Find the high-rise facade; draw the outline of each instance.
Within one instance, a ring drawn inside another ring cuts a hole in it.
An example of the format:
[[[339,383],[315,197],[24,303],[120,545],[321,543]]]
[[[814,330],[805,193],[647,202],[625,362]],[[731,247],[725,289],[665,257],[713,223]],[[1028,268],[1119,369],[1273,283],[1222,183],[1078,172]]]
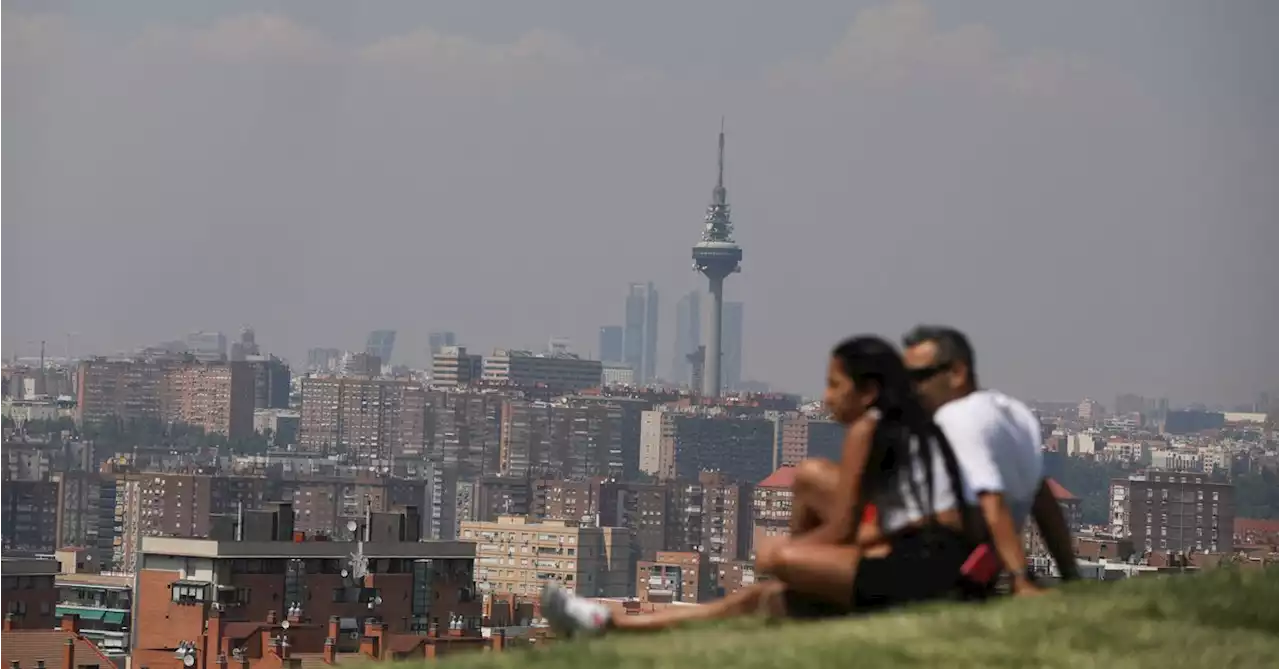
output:
[[[623,361],[635,370],[637,383],[644,384],[654,381],[656,376],[657,331],[658,325],[658,293],[651,282],[646,284],[636,283],[630,285],[626,301],[623,343]]]
[[[361,463],[405,457],[420,458],[427,454],[429,406],[427,392],[418,384],[401,380],[349,377],[310,377],[302,381],[302,405],[298,442],[300,451],[325,455],[344,454]]]
[[[693,367],[689,359],[690,355],[696,353],[701,343],[701,297],[699,291],[692,291],[680,298],[676,308],[676,329],[671,371],[671,381],[680,385],[691,384]]]
[[[375,356],[385,365],[391,364],[391,356],[393,351],[396,338],[396,331],[392,330],[378,330],[370,332],[367,339],[365,352],[371,356]]]
[[[743,302],[726,302],[724,305],[722,339],[722,387],[728,390],[739,390],[742,381],[743,345]]]
[[[209,434],[220,434],[233,438],[244,438],[253,434],[253,413],[255,406],[255,370],[246,362],[199,363],[194,362],[183,364],[169,370],[163,387],[162,402],[166,419],[202,428]]]
[[[598,354],[599,360],[605,363],[623,363],[623,352],[624,330],[622,326],[609,325],[600,327],[599,332]]]

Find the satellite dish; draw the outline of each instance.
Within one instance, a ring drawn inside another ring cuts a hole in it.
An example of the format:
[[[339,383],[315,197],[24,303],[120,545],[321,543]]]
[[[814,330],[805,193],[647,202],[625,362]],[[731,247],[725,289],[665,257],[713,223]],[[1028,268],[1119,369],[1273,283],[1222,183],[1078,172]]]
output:
[[[341,570],[341,575],[344,579],[351,575],[350,574],[349,570],[345,569],[345,568]]]
[[[349,520],[346,526],[347,530],[353,532],[357,531],[358,525],[355,520]]]
[[[194,655],[188,654],[183,657],[182,662],[185,667],[191,667],[195,665],[196,659]]]
[[[284,620],[281,624],[282,629],[287,630],[290,628],[291,624],[288,620]]]

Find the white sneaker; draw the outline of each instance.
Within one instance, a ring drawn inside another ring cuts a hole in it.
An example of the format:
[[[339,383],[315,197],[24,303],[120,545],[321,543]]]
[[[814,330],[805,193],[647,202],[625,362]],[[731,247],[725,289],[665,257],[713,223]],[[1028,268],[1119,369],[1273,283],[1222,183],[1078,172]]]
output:
[[[554,630],[571,636],[580,633],[590,635],[601,633],[607,626],[610,618],[610,609],[606,606],[577,596],[554,583],[549,583],[544,589],[541,599],[542,615],[547,618]]]

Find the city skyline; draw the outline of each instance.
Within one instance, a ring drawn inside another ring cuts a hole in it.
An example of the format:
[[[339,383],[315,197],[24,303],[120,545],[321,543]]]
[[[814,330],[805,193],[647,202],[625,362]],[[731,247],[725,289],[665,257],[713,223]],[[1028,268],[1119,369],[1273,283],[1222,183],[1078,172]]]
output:
[[[975,2],[962,5],[905,1],[814,4],[804,13],[712,3],[684,9],[688,23],[629,15],[608,20],[588,5],[553,13],[512,6],[495,22],[487,9],[398,6],[355,16],[336,3],[120,4],[110,16],[84,7],[14,1],[5,6],[8,161],[31,167],[10,174],[4,266],[4,353],[31,353],[74,332],[76,351],[109,353],[198,330],[232,331],[250,321],[264,346],[299,365],[310,347],[356,348],[373,327],[395,328],[407,360],[424,354],[426,333],[446,323],[473,350],[541,346],[552,333],[591,343],[601,323],[616,323],[620,287],[643,278],[671,297],[699,286],[687,269],[691,214],[705,206],[707,129],[723,114],[733,123],[735,203],[752,270],[734,279],[725,300],[751,302],[750,376],[799,393],[818,390],[827,349],[845,335],[868,330],[892,337],[918,322],[951,322],[973,335],[984,383],[1030,398],[1110,397],[1121,391],[1188,401],[1246,403],[1260,390],[1275,392],[1274,182],[1274,88],[1252,83],[1271,74],[1269,38],[1253,8],[1137,3],[1072,11]],[[730,15],[738,28],[713,50],[693,24]],[[1166,17],[1161,31],[1135,31],[1152,14]],[[52,274],[37,249],[56,249],[61,260]],[[659,339],[669,343],[674,321],[666,308]],[[453,60],[436,58],[440,44],[460,44]]]

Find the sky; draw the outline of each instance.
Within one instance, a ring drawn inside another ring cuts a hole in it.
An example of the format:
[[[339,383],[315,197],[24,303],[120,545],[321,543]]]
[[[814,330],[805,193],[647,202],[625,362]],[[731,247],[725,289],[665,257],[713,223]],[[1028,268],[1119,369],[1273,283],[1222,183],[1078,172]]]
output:
[[[983,383],[1035,399],[1110,399],[1122,391],[1186,401],[1242,403],[1277,385],[1277,5],[1273,2],[995,0],[761,3],[714,0],[496,2],[32,1],[6,1],[3,11],[3,346],[5,355],[63,351],[113,353],[203,330],[236,331],[251,323],[262,346],[298,362],[310,347],[362,348],[368,330],[398,330],[396,362],[424,363],[430,330],[453,330],[470,349],[543,348],[550,336],[567,336],[581,353],[594,353],[598,326],[621,323],[628,283],[653,280],[661,296],[659,371],[669,369],[679,295],[704,286],[689,261],[714,184],[716,135],[723,115],[728,135],[726,183],[744,259],[725,296],[745,303],[744,376],[803,393],[820,389],[827,351],[843,336],[868,331],[894,338],[917,322],[954,324],[972,335]]]

